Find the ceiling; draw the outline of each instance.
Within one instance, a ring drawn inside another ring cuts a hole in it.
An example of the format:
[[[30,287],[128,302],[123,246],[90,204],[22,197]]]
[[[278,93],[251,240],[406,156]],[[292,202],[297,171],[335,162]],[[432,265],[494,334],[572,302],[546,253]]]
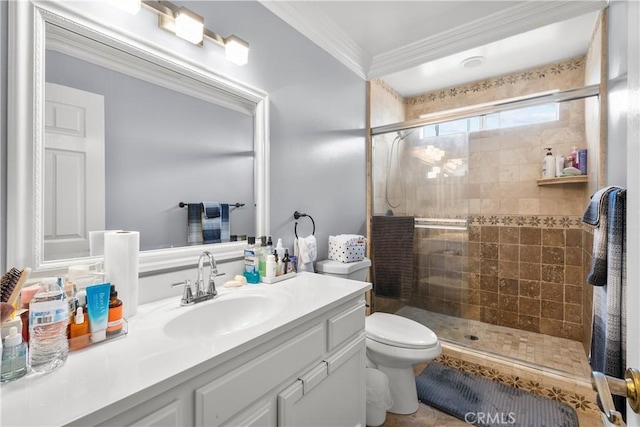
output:
[[[606,0],[499,1],[471,0],[433,1],[429,0],[407,1],[353,1],[333,0],[279,1],[261,0],[262,4],[364,79],[382,78],[405,97],[438,89],[562,60],[585,54],[590,40],[598,11],[607,5]],[[465,58],[482,55],[485,59],[485,63],[476,68],[462,68],[459,63]]]

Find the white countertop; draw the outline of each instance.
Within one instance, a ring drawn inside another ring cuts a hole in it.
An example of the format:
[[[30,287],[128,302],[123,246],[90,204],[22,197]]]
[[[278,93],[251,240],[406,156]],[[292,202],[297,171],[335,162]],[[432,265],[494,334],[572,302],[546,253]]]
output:
[[[209,304],[216,301],[208,301],[188,307],[179,307],[179,296],[139,306],[137,315],[129,320],[128,336],[119,339],[91,346],[81,350],[71,352],[64,366],[48,374],[29,374],[21,379],[0,385],[0,425],[5,426],[50,426],[66,424],[120,401],[205,362],[214,366],[242,352],[259,340],[275,336],[318,311],[332,308],[351,298],[362,294],[372,286],[368,283],[347,280],[311,273],[300,273],[296,277],[273,284],[248,285],[237,289],[218,288],[219,300],[234,293],[264,291],[287,292],[288,305],[280,314],[253,327],[219,336],[191,339],[169,337],[163,331],[164,325],[177,316],[204,304]]]

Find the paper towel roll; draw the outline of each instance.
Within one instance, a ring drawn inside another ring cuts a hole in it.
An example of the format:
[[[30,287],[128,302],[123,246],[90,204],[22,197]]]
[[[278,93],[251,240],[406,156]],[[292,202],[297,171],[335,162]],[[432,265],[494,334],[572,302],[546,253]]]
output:
[[[99,230],[97,231],[89,231],[90,256],[104,256],[104,235],[109,232],[120,231],[124,230]]]
[[[135,231],[115,231],[105,233],[104,238],[105,242],[104,247],[104,265],[107,281],[114,285],[118,293],[118,297],[123,303],[123,316],[127,318],[137,314],[138,298],[138,278],[139,232]]]

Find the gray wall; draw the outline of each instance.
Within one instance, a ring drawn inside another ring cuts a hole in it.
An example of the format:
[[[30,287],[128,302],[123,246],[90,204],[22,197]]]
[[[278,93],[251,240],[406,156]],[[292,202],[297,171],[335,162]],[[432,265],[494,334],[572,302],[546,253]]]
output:
[[[273,238],[282,237],[285,245],[292,247],[294,226],[293,211],[299,210],[313,216],[317,226],[316,235],[319,245],[319,259],[326,259],[328,235],[340,233],[364,233],[366,209],[366,178],[365,139],[366,89],[365,82],[329,55],[255,1],[219,2],[197,1],[183,4],[205,17],[206,26],[223,35],[235,34],[251,43],[249,64],[240,67],[225,61],[223,52],[210,54],[209,68],[269,92],[270,102],[271,168],[271,194],[270,227]],[[300,234],[308,234],[311,230],[310,224],[304,221],[299,224]],[[6,136],[3,129],[2,148],[6,148]],[[6,14],[0,24],[0,28],[6,28]],[[2,96],[2,108],[6,110],[6,96]],[[4,62],[2,72],[6,72],[6,55],[3,55]]]
[[[294,226],[293,213],[297,210],[310,214],[315,220],[319,251],[318,260],[327,258],[328,238],[330,234],[365,232],[366,203],[366,168],[365,145],[366,93],[365,82],[336,60],[282,21],[257,2],[195,2],[182,3],[205,17],[206,26],[223,35],[234,34],[250,42],[249,64],[240,67],[225,61],[222,55],[211,55],[211,67],[268,92],[270,99],[271,153],[271,233],[275,238],[282,237],[285,245],[292,248]],[[298,228],[300,235],[311,234],[311,225],[307,219],[301,219]]]
[[[179,202],[219,201],[229,203],[246,203],[245,207],[233,210],[230,215],[231,234],[255,234],[255,217],[253,185],[253,117],[234,111],[56,52],[47,51],[45,81],[99,94],[105,96],[106,229],[123,229],[140,231],[140,250],[187,246],[187,209],[178,207]]]

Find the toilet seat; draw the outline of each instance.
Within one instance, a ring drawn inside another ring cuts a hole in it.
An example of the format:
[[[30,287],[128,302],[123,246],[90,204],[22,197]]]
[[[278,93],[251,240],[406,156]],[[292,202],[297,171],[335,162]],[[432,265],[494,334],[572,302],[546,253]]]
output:
[[[434,332],[427,327],[410,319],[393,314],[376,312],[367,317],[365,321],[365,330],[367,338],[380,343],[396,347],[411,349],[426,349],[434,347],[438,345],[438,338]]]

